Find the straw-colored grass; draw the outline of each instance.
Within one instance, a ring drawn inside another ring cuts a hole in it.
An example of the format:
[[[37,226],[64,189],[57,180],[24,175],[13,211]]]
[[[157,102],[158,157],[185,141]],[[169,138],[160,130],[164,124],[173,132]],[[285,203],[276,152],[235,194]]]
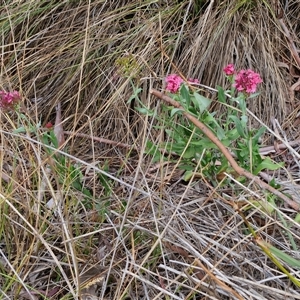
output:
[[[66,142],[58,155],[62,165],[57,164],[38,140],[44,129],[35,134],[13,133],[18,126],[15,113],[0,112],[1,120],[0,257],[0,299],[247,299],[300,299],[299,289],[266,254],[252,237],[240,212],[246,205],[245,218],[262,239],[294,258],[299,260],[299,225],[295,220],[297,213],[276,200],[277,207],[271,213],[253,204],[253,199],[268,200],[269,195],[250,182],[240,187],[211,187],[209,179],[199,175],[184,183],[175,162],[156,164],[144,151],[148,140],[158,143],[164,139],[164,131],[155,127],[155,121],[136,112],[137,101],[128,102],[134,86],[143,88],[139,98],[146,105],[160,112],[161,102],[149,94],[150,88],[163,89],[165,75],[179,72],[187,78],[198,78],[203,85],[213,87],[226,85],[222,68],[229,63],[235,63],[238,68],[251,68],[262,75],[263,82],[260,95],[249,102],[248,109],[269,128],[263,143],[269,144],[280,138],[290,140],[298,138],[299,84],[300,68],[292,50],[292,45],[299,49],[299,1],[287,1],[284,7],[274,5],[274,1],[126,1],[44,1],[17,1],[5,0],[0,3],[1,53],[0,89],[21,91],[26,114],[34,124],[55,122],[57,103],[61,104],[62,119]],[[286,168],[272,175],[279,181],[289,181],[289,193],[297,193],[298,163],[299,155],[295,147],[275,158],[286,161]],[[299,280],[299,268],[280,260],[289,273]],[[206,91],[210,98],[215,99],[215,94]],[[253,127],[260,123],[253,118]],[[275,120],[282,126],[274,128]],[[286,28],[292,39],[283,32]],[[101,143],[92,137],[103,138]],[[212,108],[219,112],[218,104]]]

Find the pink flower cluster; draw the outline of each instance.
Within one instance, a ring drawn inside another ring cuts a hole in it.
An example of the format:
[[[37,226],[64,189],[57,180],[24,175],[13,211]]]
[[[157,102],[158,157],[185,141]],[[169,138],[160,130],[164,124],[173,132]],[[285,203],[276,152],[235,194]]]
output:
[[[53,128],[53,124],[51,122],[47,122],[49,123],[46,123],[45,127],[48,129],[52,129]]]
[[[171,74],[167,76],[166,79],[165,78],[167,84],[166,89],[172,93],[176,93],[179,89],[181,84],[183,83],[183,79],[179,76],[176,74]]]
[[[167,76],[166,79],[165,78],[167,84],[166,89],[172,93],[177,93],[180,88],[181,84],[185,81],[178,75],[176,74],[171,74]],[[187,81],[192,84],[195,83],[199,83],[199,80],[197,79],[193,79],[191,78]]]
[[[259,74],[250,69],[246,70],[242,70],[238,72],[234,79],[235,83],[233,85],[239,92],[254,93],[256,92],[257,86],[260,83],[262,83],[262,80]],[[235,74],[235,69],[233,64],[228,64],[223,70],[227,76],[231,76]]]
[[[18,91],[8,92],[4,91],[0,91],[0,108],[5,110],[8,109],[14,109],[14,108],[21,100],[21,96],[19,92]]]
[[[257,88],[258,83],[262,83],[262,80],[259,74],[257,73],[256,73],[250,69],[246,70],[241,70],[237,75],[235,79],[235,83],[234,86],[237,90],[241,92],[246,91],[246,93],[255,93]]]
[[[235,71],[234,66],[233,64],[228,64],[223,70],[227,76],[229,76],[233,75]]]
[[[195,83],[193,84],[198,84],[201,82],[197,79],[190,78],[189,77],[188,82],[191,84]]]

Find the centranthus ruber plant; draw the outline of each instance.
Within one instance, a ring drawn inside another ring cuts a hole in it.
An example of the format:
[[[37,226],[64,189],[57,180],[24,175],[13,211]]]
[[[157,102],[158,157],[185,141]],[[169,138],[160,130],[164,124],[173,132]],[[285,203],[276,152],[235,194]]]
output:
[[[257,89],[262,80],[259,74],[250,69],[237,71],[232,63],[223,68],[232,88],[226,91],[218,86],[218,100],[226,111],[221,114],[210,110],[211,100],[202,95],[198,87],[200,82],[196,79],[184,80],[181,76],[174,74],[169,75],[165,78],[166,84],[166,90],[171,98],[179,103],[182,108],[178,108],[163,105],[163,112],[159,116],[152,110],[144,108],[136,108],[140,112],[156,118],[157,122],[156,128],[164,131],[166,139],[160,145],[147,141],[147,153],[153,155],[154,161],[161,161],[173,159],[181,169],[185,170],[184,180],[188,180],[196,171],[207,178],[214,184],[219,184],[219,180],[225,180],[225,172],[235,177],[237,175],[216,145],[198,128],[193,125],[183,116],[183,112],[187,112],[196,117],[210,129],[214,134],[231,152],[241,167],[253,174],[257,174],[264,169],[274,170],[280,168],[281,164],[274,163],[268,158],[261,158],[259,151],[259,141],[266,128],[251,129],[248,118],[246,103],[256,96]],[[245,178],[235,178],[243,183]]]
[[[8,111],[9,110],[13,110],[17,109],[18,105],[19,105],[21,100],[21,96],[19,92],[17,91],[8,92],[6,91],[0,91],[0,109]]]
[[[250,69],[246,70],[240,70],[235,76],[235,68],[233,64],[229,64],[223,69],[225,73],[228,77],[230,81],[234,81],[233,87],[235,87],[238,92],[243,92],[250,95],[251,94],[256,92],[258,83],[259,84],[263,82],[259,74]]]
[[[29,134],[33,139],[34,137],[45,146],[44,149],[52,161],[51,166],[53,173],[58,175],[59,180],[61,183],[70,182],[70,186],[78,191],[82,192],[86,197],[87,201],[85,203],[89,205],[89,200],[92,196],[90,191],[86,188],[84,186],[82,182],[83,175],[81,169],[73,164],[64,156],[57,153],[56,149],[60,149],[59,137],[57,135],[55,131],[55,126],[48,122],[45,126],[45,128],[41,128],[41,122],[35,123],[37,122],[32,121],[30,117],[22,112],[21,106],[25,104],[22,103],[22,95],[17,91],[12,91],[10,92],[2,90],[0,93],[0,109],[4,113],[15,113],[17,116],[16,124],[13,124],[14,128],[13,133],[22,137],[22,134]],[[49,208],[51,207],[47,204]]]
[[[171,93],[177,93],[179,90],[182,83],[184,83],[184,81],[179,75],[175,74],[171,74],[166,77],[166,84],[167,82],[166,90],[167,90]],[[196,84],[200,82],[199,81],[198,79],[194,79],[190,78],[188,81],[188,83],[192,84]]]
[[[250,70],[241,70],[237,75],[235,79],[235,82],[234,87],[240,92],[245,92],[250,94],[256,92],[257,86],[260,83],[262,83],[262,78],[261,80],[260,75],[249,69]]]

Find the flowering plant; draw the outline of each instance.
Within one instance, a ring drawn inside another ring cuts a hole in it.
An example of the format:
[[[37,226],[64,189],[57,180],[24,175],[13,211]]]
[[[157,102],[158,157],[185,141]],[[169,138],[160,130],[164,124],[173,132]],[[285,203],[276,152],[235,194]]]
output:
[[[21,97],[19,92],[18,91],[8,92],[4,91],[0,91],[0,108],[3,110],[8,110],[15,109],[19,104],[21,100]]]
[[[29,117],[23,114],[21,109],[22,103],[22,98],[21,94],[17,91],[16,90],[9,92],[11,91],[0,90],[0,110],[7,113],[8,112],[14,112],[16,113],[18,117],[17,126],[18,126],[14,131],[14,133],[23,133],[28,132],[33,133],[37,133],[38,128],[40,128],[40,123],[36,124],[32,123]]]
[[[200,82],[196,79],[184,80],[180,75],[172,74],[166,77],[166,89],[172,99],[176,101],[177,106],[163,106],[163,117],[158,116],[155,112],[145,109],[139,111],[155,117],[159,123],[155,128],[163,130],[166,138],[164,142],[158,145],[148,141],[147,146],[147,152],[152,155],[156,161],[170,160],[170,155],[166,157],[164,149],[169,153],[176,154],[177,158],[173,156],[179,168],[185,171],[184,179],[188,180],[197,172],[209,179],[214,184],[219,184],[219,180],[225,180],[225,172],[232,175],[242,182],[245,178],[239,177],[229,163],[227,159],[214,143],[205,135],[203,131],[187,120],[185,112],[195,117],[208,127],[224,146],[228,148],[237,161],[240,167],[254,174],[258,174],[261,170],[266,169],[274,170],[280,168],[281,164],[274,163],[268,157],[263,159],[259,152],[259,141],[266,128],[250,129],[247,113],[246,100],[254,97],[258,86],[262,81],[260,75],[249,69],[236,72],[234,65],[230,64],[224,68],[224,72],[231,84],[231,89],[226,91],[218,86],[218,101],[225,107],[225,114],[208,111],[212,101],[202,95],[197,87]]]
[[[167,85],[166,88],[169,92],[173,93],[177,93],[179,90],[182,83],[184,83],[184,81],[181,77],[176,74],[171,74],[166,77],[166,81]],[[192,78],[188,80],[188,83],[192,84],[199,83],[199,80],[197,79],[192,79]]]
[[[55,131],[55,127],[50,121],[46,124],[44,129],[40,132],[41,126],[40,122],[36,123],[31,120],[29,116],[21,112],[22,97],[18,91],[9,92],[2,90],[0,93],[0,110],[6,113],[13,112],[17,114],[17,127],[12,131],[16,134],[28,133],[35,134],[37,139],[45,146],[45,151],[51,159],[52,162],[51,167],[53,172],[58,175],[60,182],[63,183],[68,180],[70,182],[70,186],[82,192],[87,198],[86,204],[89,205],[89,200],[92,196],[90,191],[82,184],[83,175],[81,169],[77,166],[73,164],[64,156],[57,153],[54,149],[58,149],[62,146],[58,135]]]
[[[241,70],[239,71],[234,79],[235,83],[234,82],[233,87],[235,87],[237,91],[246,93],[251,94],[256,92],[257,86],[258,84],[262,83],[262,80],[259,74],[250,69],[246,70]],[[229,64],[223,69],[226,75],[229,76],[229,79],[232,80],[235,73],[235,69],[233,64]]]

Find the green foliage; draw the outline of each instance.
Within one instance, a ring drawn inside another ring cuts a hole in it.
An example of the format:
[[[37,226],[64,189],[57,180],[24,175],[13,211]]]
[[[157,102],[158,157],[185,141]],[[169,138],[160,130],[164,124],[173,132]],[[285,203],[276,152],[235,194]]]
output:
[[[58,154],[53,150],[45,146],[45,150],[48,155],[52,157],[54,164],[52,166],[53,170],[58,177],[59,183],[63,186],[70,187],[77,191],[81,192],[84,195],[85,199],[84,203],[87,208],[91,208],[90,200],[92,199],[92,195],[90,191],[84,186],[83,181],[83,174],[79,166],[74,164],[66,157],[60,154]],[[59,147],[57,138],[53,130],[49,130],[49,131],[42,134],[41,139],[42,143],[46,146],[51,146],[56,149]]]
[[[144,107],[135,108],[140,112],[155,118],[158,122],[157,128],[164,130],[166,141],[158,145],[153,144],[151,141],[147,141],[146,152],[153,156],[154,161],[170,160],[170,154],[167,159],[159,149],[165,149],[168,153],[177,154],[174,160],[178,161],[178,157],[181,157],[178,167],[188,172],[183,176],[187,180],[192,177],[193,172],[199,172],[211,182],[216,185],[219,184],[218,176],[225,178],[220,174],[228,173],[236,177],[234,171],[223,154],[218,148],[200,129],[196,127],[185,118],[183,114],[184,110],[197,118],[208,127],[231,152],[240,166],[250,172],[256,175],[263,170],[275,170],[283,166],[281,164],[275,163],[269,158],[262,158],[259,152],[259,140],[265,131],[264,127],[256,129],[250,129],[246,106],[247,95],[244,93],[239,93],[235,95],[236,91],[233,87],[230,91],[224,91],[223,87],[218,87],[218,100],[226,107],[226,112],[221,116],[209,111],[211,100],[205,97],[197,90],[191,90],[186,84],[182,84],[178,92],[170,95],[174,100],[179,102],[182,108],[175,108],[172,106],[163,105],[161,115],[163,119],[153,113],[148,113],[149,109]],[[237,178],[237,180],[244,182],[245,178]],[[229,183],[229,180],[225,180],[224,183]]]
[[[106,176],[102,174],[98,173],[98,178],[100,183],[103,188],[103,197],[100,197],[98,202],[97,200],[96,205],[96,209],[102,221],[106,220],[106,214],[108,214],[111,203],[110,197],[112,193],[112,189],[113,181]],[[106,162],[102,168],[104,171],[108,171],[108,163]]]

